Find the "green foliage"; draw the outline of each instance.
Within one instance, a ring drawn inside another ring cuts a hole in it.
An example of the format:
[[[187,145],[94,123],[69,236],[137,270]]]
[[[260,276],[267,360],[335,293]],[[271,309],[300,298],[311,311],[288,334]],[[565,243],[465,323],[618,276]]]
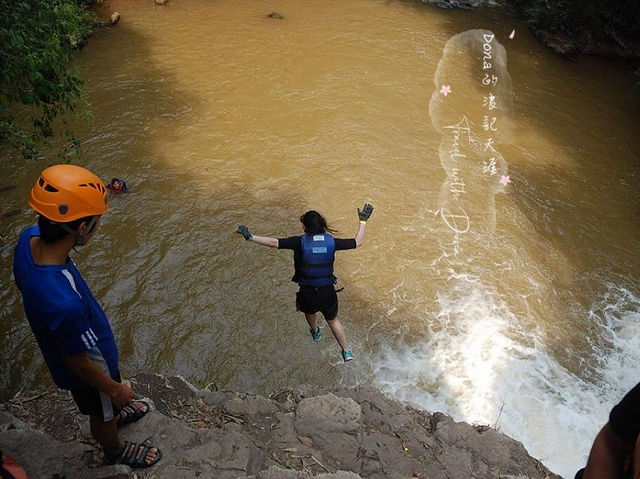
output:
[[[0,143],[8,144],[20,150],[25,157],[36,157],[38,142],[54,135],[52,121],[62,113],[75,111],[80,104],[85,104],[82,95],[83,83],[78,74],[77,68],[70,67],[74,50],[85,41],[92,28],[93,14],[72,0],[0,0]],[[73,146],[77,146],[77,142],[65,124],[65,132],[67,139]]]
[[[566,38],[579,46],[581,42],[592,41],[614,45],[628,50],[628,56],[633,56],[632,49],[640,37],[640,2],[635,0],[512,0],[524,14],[527,20],[538,28],[546,30],[552,34]]]

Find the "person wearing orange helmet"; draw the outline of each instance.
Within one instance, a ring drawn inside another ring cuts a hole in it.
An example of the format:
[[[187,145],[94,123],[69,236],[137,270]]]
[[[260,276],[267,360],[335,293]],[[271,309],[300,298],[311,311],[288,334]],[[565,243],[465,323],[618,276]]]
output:
[[[91,435],[102,445],[108,462],[125,464],[134,467],[148,467],[158,462],[163,455],[159,449],[145,443],[138,444],[120,440],[117,427],[140,419],[148,411],[149,405],[143,401],[134,401],[134,391],[121,381],[118,365],[118,351],[113,332],[106,316],[69,255],[72,248],[86,244],[96,233],[99,227],[101,216],[107,212],[107,189],[99,178],[87,169],[74,165],[55,165],[43,170],[31,191],[28,203],[39,215],[37,224],[26,229],[21,235],[14,252],[13,272],[16,283],[22,294],[25,313],[54,381],[60,388],[70,390],[81,413],[90,416]]]

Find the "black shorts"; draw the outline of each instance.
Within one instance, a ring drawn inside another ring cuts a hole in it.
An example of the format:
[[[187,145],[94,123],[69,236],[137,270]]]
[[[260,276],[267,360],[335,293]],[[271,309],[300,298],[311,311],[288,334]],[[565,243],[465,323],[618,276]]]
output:
[[[108,395],[98,389],[90,387],[71,390],[71,393],[81,414],[92,416],[98,416],[105,422],[109,421],[119,414],[120,409],[115,406]],[[117,383],[122,381],[118,370],[114,379]]]
[[[297,310],[307,314],[313,314],[319,311],[323,314],[325,320],[330,321],[336,319],[338,312],[338,299],[335,289],[333,285],[322,287],[301,286],[300,289],[296,294],[296,306]]]
[[[624,397],[611,411],[609,418],[610,425],[613,431],[619,438],[628,443],[635,444],[637,438],[640,433],[640,382],[635,387],[628,392]]]

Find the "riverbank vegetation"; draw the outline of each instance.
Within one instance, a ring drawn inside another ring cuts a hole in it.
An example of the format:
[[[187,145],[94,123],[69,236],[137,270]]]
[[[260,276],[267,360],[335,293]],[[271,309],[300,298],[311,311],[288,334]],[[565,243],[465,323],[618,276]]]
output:
[[[540,39],[560,53],[567,54],[582,53],[640,59],[640,3],[636,0],[617,0],[613,2],[598,0],[510,0],[532,26]]]
[[[83,83],[76,68],[71,67],[75,49],[85,41],[92,29],[95,17],[86,7],[86,3],[73,0],[21,0],[0,2],[0,143],[10,145],[19,150],[25,157],[36,158],[39,143],[54,135],[52,122],[63,113],[74,112],[84,105],[83,96]],[[63,129],[71,146],[77,146],[71,131],[64,122]]]

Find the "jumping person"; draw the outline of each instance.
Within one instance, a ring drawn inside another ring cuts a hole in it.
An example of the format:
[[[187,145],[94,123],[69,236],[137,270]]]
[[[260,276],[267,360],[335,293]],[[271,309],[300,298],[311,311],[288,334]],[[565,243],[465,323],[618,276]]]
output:
[[[105,314],[88,287],[69,254],[72,248],[84,245],[96,234],[103,214],[107,212],[107,189],[98,177],[84,168],[73,165],[55,165],[43,170],[30,194],[28,203],[39,215],[38,224],[27,228],[21,235],[14,252],[13,272],[16,283],[22,294],[25,313],[52,376],[57,386],[70,391],[81,413],[90,416],[90,428],[92,436],[103,448],[108,462],[124,464],[133,467],[148,467],[159,461],[163,454],[159,449],[145,443],[138,444],[120,441],[117,427],[140,419],[149,409],[147,402],[134,400],[134,392],[129,386],[121,382],[118,365],[118,351],[113,332]]]
[[[355,238],[349,239],[334,238],[331,233],[336,232],[329,228],[325,219],[316,211],[308,211],[299,218],[304,230],[304,235],[285,238],[276,238],[252,235],[246,225],[240,225],[236,232],[243,235],[245,240],[280,249],[289,249],[294,251],[294,262],[295,274],[291,280],[299,284],[300,288],[296,295],[296,310],[303,312],[309,325],[313,341],[318,341],[323,337],[316,315],[317,311],[322,313],[342,351],[342,359],[346,362],[354,359],[353,352],[347,347],[347,341],[343,326],[337,318],[338,308],[338,300],[334,285],[337,279],[333,276],[335,251],[353,249],[361,245],[364,240],[365,226],[374,209],[372,205],[366,203],[362,210],[358,209],[360,224]]]

